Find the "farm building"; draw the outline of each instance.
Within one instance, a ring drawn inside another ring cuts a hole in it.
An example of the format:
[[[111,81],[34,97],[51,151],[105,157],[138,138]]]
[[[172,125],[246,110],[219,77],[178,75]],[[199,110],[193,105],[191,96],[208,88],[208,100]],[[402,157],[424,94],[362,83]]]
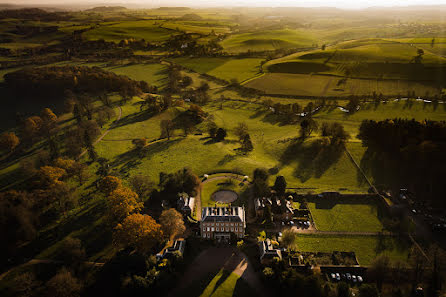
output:
[[[244,236],[246,225],[246,220],[244,207],[205,207],[202,212],[202,216],[200,226],[202,238],[215,239],[219,241],[223,240],[228,242],[231,238],[231,234],[238,238],[243,238]]]
[[[194,197],[190,197],[185,193],[184,193],[180,195],[179,196],[177,204],[177,209],[185,215],[191,215],[194,209],[195,202],[195,198]]]
[[[266,239],[266,240],[259,242],[260,254],[260,262],[263,264],[267,264],[275,258],[279,258],[281,261],[282,257],[281,250],[274,248],[270,240],[271,239]]]

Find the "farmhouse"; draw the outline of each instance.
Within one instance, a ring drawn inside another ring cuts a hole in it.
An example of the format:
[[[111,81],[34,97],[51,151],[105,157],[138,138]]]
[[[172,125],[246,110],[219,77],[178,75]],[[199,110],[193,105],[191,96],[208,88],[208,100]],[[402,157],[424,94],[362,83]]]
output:
[[[263,217],[266,207],[271,207],[275,219],[285,221],[289,221],[293,219],[294,211],[291,201],[291,199],[287,200],[281,200],[277,197],[269,198],[262,197],[264,198],[257,198],[254,200],[254,204],[257,217]]]
[[[214,239],[228,241],[231,239],[231,234],[238,238],[243,238],[244,236],[246,225],[245,211],[244,207],[205,207],[202,212],[202,216],[200,226],[202,238]]]

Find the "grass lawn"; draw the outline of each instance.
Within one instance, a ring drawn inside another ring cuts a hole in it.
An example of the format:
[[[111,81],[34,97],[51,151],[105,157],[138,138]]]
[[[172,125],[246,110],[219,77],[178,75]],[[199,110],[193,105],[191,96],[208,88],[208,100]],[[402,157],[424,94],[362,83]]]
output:
[[[237,79],[237,81],[241,82],[251,78],[259,74],[260,68],[260,62],[264,59],[256,58],[243,58],[239,59],[235,58],[226,58],[212,57],[210,58],[177,58],[172,61],[197,72],[207,74],[229,81],[232,79]]]
[[[315,198],[307,203],[318,230],[325,231],[338,231],[361,232],[380,232],[383,228],[381,221],[379,219],[379,212],[377,203],[374,201],[363,201],[366,199],[356,198],[342,198],[338,199],[322,198]]]
[[[199,297],[219,297],[238,296],[242,297],[249,296],[253,296],[256,294],[255,290],[250,287],[240,276],[234,273],[229,272],[221,268],[217,273],[211,273],[196,283],[192,286],[186,289],[184,296]]]
[[[243,184],[242,184],[236,179],[232,179],[226,178],[228,179],[219,179],[205,183],[204,183],[202,187],[201,198],[202,207],[215,206],[215,201],[211,197],[214,192],[221,190],[230,190],[235,192],[239,194],[248,188]],[[212,174],[211,178],[214,176]]]
[[[387,254],[392,260],[407,261],[410,246],[408,243],[399,241],[397,238],[390,237],[368,236],[353,236],[319,235],[314,235],[316,234],[306,235],[301,234],[296,237],[296,248],[298,251],[309,252],[329,252],[338,251],[355,252],[355,253],[360,265],[370,265],[377,256],[381,254]]]

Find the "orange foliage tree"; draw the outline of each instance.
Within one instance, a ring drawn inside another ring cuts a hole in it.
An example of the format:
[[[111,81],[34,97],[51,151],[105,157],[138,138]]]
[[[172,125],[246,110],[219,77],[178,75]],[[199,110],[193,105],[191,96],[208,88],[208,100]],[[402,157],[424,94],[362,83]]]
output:
[[[162,229],[165,235],[169,237],[169,239],[173,239],[184,232],[186,228],[185,227],[182,214],[173,208],[169,208],[171,209],[165,210],[163,211],[160,217],[160,222],[162,226]]]
[[[20,141],[18,137],[12,132],[6,132],[0,135],[0,150],[11,152],[19,145]]]
[[[107,195],[108,195],[115,190],[121,187],[122,186],[122,182],[118,177],[112,176],[106,176],[100,181],[99,186],[100,191]]]
[[[113,239],[114,244],[119,247],[125,247],[130,246],[134,248],[139,252],[144,253],[150,252],[153,247],[162,240],[163,234],[161,226],[151,217],[147,215],[137,214],[133,214],[124,219],[124,221],[115,227]]]
[[[107,199],[108,209],[108,218],[112,224],[113,223],[120,222],[132,213],[140,211],[143,207],[143,203],[138,202],[138,195],[130,189],[126,187],[121,187],[116,189],[109,195]]]

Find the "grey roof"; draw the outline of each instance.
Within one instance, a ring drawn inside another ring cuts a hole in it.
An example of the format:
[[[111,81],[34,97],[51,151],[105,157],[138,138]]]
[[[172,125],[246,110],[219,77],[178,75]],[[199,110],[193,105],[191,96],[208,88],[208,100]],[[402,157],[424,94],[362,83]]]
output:
[[[202,213],[202,221],[205,222],[245,222],[245,212],[243,207],[204,207]]]

